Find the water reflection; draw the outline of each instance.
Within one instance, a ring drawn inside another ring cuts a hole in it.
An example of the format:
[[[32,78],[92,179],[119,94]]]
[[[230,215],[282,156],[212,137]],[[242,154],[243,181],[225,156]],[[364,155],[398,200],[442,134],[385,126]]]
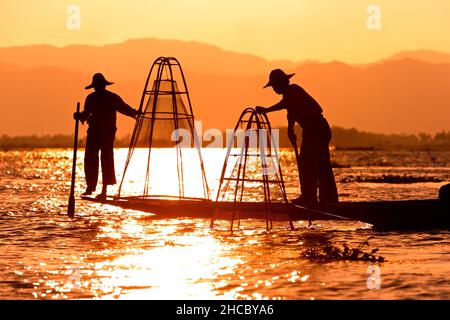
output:
[[[146,219],[147,213],[79,201],[77,205],[77,219],[69,220],[65,215],[70,169],[70,150],[45,150],[41,151],[0,152],[0,262],[3,267],[0,271],[0,297],[20,299],[212,299],[231,298],[235,299],[388,298],[410,297],[449,298],[450,283],[441,280],[450,278],[449,264],[450,242],[448,233],[426,234],[377,234],[358,222],[315,222],[312,228],[307,228],[307,222],[296,222],[297,231],[292,231],[283,223],[274,223],[274,230],[266,233],[264,221],[247,220],[242,222],[243,229],[230,236],[228,222],[218,222],[217,230],[211,231],[207,220],[174,219],[161,221]],[[374,244],[389,261],[383,268],[383,290],[376,292],[367,291],[367,263],[334,261],[323,265],[300,258],[306,248],[321,248],[331,242],[340,246],[344,243],[357,244],[375,234]],[[430,173],[444,179],[449,179],[449,170],[443,166],[419,167],[426,163],[426,154],[382,155],[393,167],[368,167],[361,155],[344,153],[334,156],[338,162],[351,164],[350,168],[336,169],[337,178],[360,171],[379,174],[389,171],[403,172],[414,169],[421,174]],[[431,183],[389,186],[350,183],[338,186],[344,199],[392,198],[394,191],[402,198],[416,198],[434,194],[439,185]],[[281,155],[288,196],[293,198],[299,190],[293,154],[283,150]],[[208,181],[214,190],[220,174],[224,150],[215,150],[204,153]],[[78,181],[76,189],[80,194],[84,189],[81,152],[77,167]],[[117,172],[121,172],[127,150],[116,150]],[[439,154],[439,163],[450,164],[450,154]],[[416,285],[404,288],[407,283]]]

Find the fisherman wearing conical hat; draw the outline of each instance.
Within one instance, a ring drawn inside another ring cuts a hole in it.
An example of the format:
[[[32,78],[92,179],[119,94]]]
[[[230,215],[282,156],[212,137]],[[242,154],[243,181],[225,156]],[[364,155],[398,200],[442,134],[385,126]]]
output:
[[[83,195],[91,195],[96,189],[99,170],[99,151],[100,155],[102,172],[102,192],[96,197],[102,199],[106,198],[107,190],[107,186],[115,184],[116,182],[113,151],[116,129],[116,113],[119,112],[130,117],[136,118],[138,112],[123,101],[120,96],[110,91],[106,90],[106,86],[114,83],[107,81],[101,72],[93,75],[92,83],[84,88],[95,90],[86,97],[83,112],[73,114],[74,118],[88,123],[87,138],[86,143],[84,164],[85,176],[87,187]]]
[[[256,107],[256,111],[265,113],[287,109],[288,131],[288,136],[291,143],[297,152],[297,138],[294,131],[294,127],[297,122],[302,127],[302,140],[298,162],[301,188],[301,196],[292,202],[304,206],[314,206],[318,204],[317,195],[317,189],[319,189],[319,199],[321,203],[338,203],[338,197],[336,185],[330,159],[329,147],[329,143],[331,139],[331,130],[327,121],[323,116],[323,110],[316,100],[307,93],[303,88],[296,84],[290,84],[290,78],[295,74],[287,74],[283,71],[279,69],[274,69],[269,76],[269,81],[264,87],[272,87],[275,92],[283,97],[280,102],[268,108],[260,107]]]

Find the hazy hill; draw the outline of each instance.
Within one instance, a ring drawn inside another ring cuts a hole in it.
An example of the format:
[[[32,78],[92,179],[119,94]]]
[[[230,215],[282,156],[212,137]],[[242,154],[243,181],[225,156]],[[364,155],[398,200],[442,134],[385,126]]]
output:
[[[92,72],[100,71],[117,84],[110,87],[133,106],[137,107],[149,67],[155,58],[161,55],[173,55],[179,58],[185,71],[196,117],[204,121],[204,128],[215,127],[221,129],[233,127],[241,110],[248,106],[273,104],[280,98],[270,89],[262,90],[270,70],[276,65],[296,74],[293,81],[303,85],[324,107],[326,116],[333,125],[356,128],[372,132],[405,133],[434,132],[450,129],[450,63],[441,64],[431,63],[415,58],[412,53],[399,54],[396,58],[365,66],[354,66],[338,62],[327,63],[305,62],[295,68],[292,62],[271,62],[258,57],[225,51],[215,47],[198,43],[152,39],[128,41],[124,43],[102,47],[74,46],[59,48],[48,46],[37,46],[10,48],[0,48],[0,134],[14,135],[71,133],[73,125],[72,115],[76,101],[83,101],[87,92],[82,88],[90,82]],[[132,119],[119,118],[119,135],[129,133],[133,123]],[[285,112],[270,115],[274,126],[285,126]]]
[[[373,132],[403,133],[433,132],[450,129],[450,64],[435,64],[409,59],[391,61],[364,68],[358,68],[340,63],[320,64],[307,65],[298,70],[298,75],[295,79],[301,83],[315,95],[324,107],[328,116],[336,126],[353,127]]]
[[[406,51],[398,53],[385,60],[398,60],[408,58],[433,63],[450,63],[450,53],[440,52],[428,50],[419,50],[415,51]]]
[[[131,80],[145,78],[154,60],[160,56],[176,56],[182,63],[183,68],[206,74],[218,74],[243,75],[266,74],[268,69],[274,66],[287,67],[293,67],[295,63],[288,61],[268,61],[260,57],[223,50],[215,46],[194,42],[189,42],[174,40],[151,39],[129,40],[123,43],[100,46],[74,45],[60,48],[48,45],[40,45],[4,48],[0,48],[0,63],[6,62],[26,67],[54,66],[73,71],[82,71],[90,74],[99,70],[122,80]]]

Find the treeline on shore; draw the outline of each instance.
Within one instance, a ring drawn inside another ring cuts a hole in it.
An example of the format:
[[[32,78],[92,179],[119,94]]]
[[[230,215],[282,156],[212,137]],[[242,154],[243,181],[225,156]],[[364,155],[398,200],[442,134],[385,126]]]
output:
[[[385,134],[366,132],[351,128],[332,127],[332,138],[331,145],[338,150],[394,150],[398,149],[419,150],[450,150],[450,131],[445,131],[439,132],[433,135],[425,133],[413,134]],[[287,134],[287,128],[280,128],[280,146],[285,147],[290,146]],[[301,134],[298,129],[297,135],[301,141]]]
[[[450,131],[443,131],[432,135],[424,133],[414,134],[382,134],[360,131],[354,128],[349,129],[338,127],[332,127],[333,137],[331,143],[337,150],[388,150],[399,149],[442,150],[450,150]],[[0,136],[0,148],[4,149],[25,148],[69,148],[73,146],[73,135],[48,135],[14,136],[4,135]],[[280,147],[290,147],[286,128],[280,128],[279,136],[280,138]],[[130,136],[125,136],[116,139],[115,147],[129,147]],[[82,136],[79,140],[79,147],[85,147],[86,138]],[[297,130],[297,136],[301,141],[301,133]],[[208,142],[203,143],[206,146]]]
[[[353,128],[351,129],[347,129],[333,126],[332,131],[333,134],[332,143],[337,149],[355,149],[359,148],[386,149],[418,149],[425,150],[429,149],[434,150],[450,150],[450,131],[442,131],[433,135],[425,133],[413,134],[382,134],[359,131]]]

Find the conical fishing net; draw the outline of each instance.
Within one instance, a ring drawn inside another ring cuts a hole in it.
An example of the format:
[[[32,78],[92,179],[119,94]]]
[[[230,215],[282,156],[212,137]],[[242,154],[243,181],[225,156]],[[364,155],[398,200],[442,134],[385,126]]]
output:
[[[194,117],[184,75],[180,65],[176,59],[161,57],[155,61],[150,71],[142,96],[140,108],[140,115],[136,122],[131,140],[123,174],[117,197],[122,198],[137,197],[141,198],[166,197],[181,199],[196,198],[209,199],[209,191],[204,170],[199,141],[195,128]]]

